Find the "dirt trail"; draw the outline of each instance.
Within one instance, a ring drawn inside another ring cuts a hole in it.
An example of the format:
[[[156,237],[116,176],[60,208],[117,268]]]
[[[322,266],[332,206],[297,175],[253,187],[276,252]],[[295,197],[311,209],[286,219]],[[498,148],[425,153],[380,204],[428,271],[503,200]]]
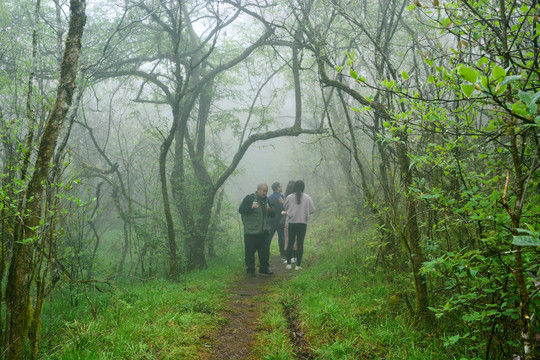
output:
[[[224,326],[211,336],[212,340],[210,354],[207,359],[214,359],[218,360],[225,359],[229,360],[234,359],[256,359],[252,354],[253,349],[258,335],[262,330],[260,327],[261,309],[263,305],[258,301],[260,297],[268,293],[271,286],[289,279],[295,275],[295,270],[286,270],[284,264],[277,255],[270,258],[270,264],[274,274],[273,276],[263,276],[251,277],[245,276],[228,289],[229,294],[229,301],[225,307],[224,315],[226,319]]]

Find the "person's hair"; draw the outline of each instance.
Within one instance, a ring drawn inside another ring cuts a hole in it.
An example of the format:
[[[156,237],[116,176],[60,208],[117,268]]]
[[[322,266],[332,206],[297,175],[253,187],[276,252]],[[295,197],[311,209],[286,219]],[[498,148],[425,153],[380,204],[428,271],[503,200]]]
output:
[[[269,188],[268,187],[266,183],[259,183],[257,187],[257,190],[261,189],[263,187]]]
[[[277,191],[280,186],[280,183],[278,182],[274,182],[271,187],[272,187],[272,189],[274,192]]]
[[[302,180],[298,180],[294,183],[294,188],[293,190],[296,194],[297,205],[301,203],[301,196],[305,188],[305,185],[303,181]]]
[[[285,193],[285,197],[286,197],[294,192],[294,189],[295,181],[292,181],[292,180],[288,182]]]

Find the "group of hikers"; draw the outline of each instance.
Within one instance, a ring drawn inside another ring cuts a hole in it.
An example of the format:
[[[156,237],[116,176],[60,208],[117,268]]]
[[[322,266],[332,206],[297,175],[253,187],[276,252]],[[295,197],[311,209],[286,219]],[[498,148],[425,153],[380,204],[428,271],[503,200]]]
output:
[[[271,240],[277,232],[280,255],[286,269],[292,269],[292,264],[296,263],[295,270],[301,270],[302,258],[308,218],[316,210],[310,196],[304,192],[305,185],[302,180],[288,182],[284,196],[281,184],[277,182],[272,184],[273,193],[268,197],[268,186],[264,183],[259,184],[255,193],[245,196],[239,208],[242,219],[244,231],[245,261],[248,276],[256,276],[255,261],[255,253],[259,254],[259,275],[273,275],[269,262]]]

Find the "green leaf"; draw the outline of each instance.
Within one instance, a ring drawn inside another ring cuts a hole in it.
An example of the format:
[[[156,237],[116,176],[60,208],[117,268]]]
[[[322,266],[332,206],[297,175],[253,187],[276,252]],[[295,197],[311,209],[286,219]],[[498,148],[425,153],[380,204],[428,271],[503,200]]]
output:
[[[406,80],[410,77],[409,76],[407,72],[403,71],[402,72],[401,74],[403,79]]]
[[[408,6],[407,9],[409,11],[413,10],[417,7],[416,6],[415,4],[412,4]]]
[[[540,98],[540,91],[539,91],[531,97],[531,102],[534,103],[538,102],[538,101]]]
[[[513,104],[511,109],[514,114],[525,116],[529,114],[526,112],[526,107],[519,101]]]
[[[501,82],[501,86],[504,85],[515,82],[516,81],[522,77],[521,75],[512,75],[507,77]]]
[[[478,67],[482,67],[484,65],[489,63],[489,59],[485,57],[482,57],[478,62]]]
[[[460,340],[461,336],[459,334],[447,338],[447,341],[445,341],[444,346],[449,346],[454,344]]]
[[[495,94],[497,95],[500,94],[504,93],[505,89],[506,91],[507,86],[506,83],[505,85],[499,86],[499,85],[497,86]]]
[[[513,237],[514,239],[512,243],[515,245],[520,246],[531,246],[536,247],[540,246],[540,238],[531,236],[529,235],[514,235]]]
[[[533,115],[536,114],[537,110],[537,105],[535,103],[531,102],[530,104],[529,102],[529,105],[527,109],[529,114],[529,115]]]
[[[531,225],[527,223],[524,224],[528,227],[526,228],[518,228],[517,230],[522,236],[523,234],[524,233],[533,236],[537,236],[537,232],[535,230],[534,226]]]
[[[358,76],[357,72],[351,69],[350,71],[350,75],[353,79],[357,79],[358,77]]]
[[[488,89],[488,78],[484,76],[482,76],[481,79],[481,84],[483,88],[487,91]]]
[[[506,71],[502,68],[500,66],[496,66],[493,68],[492,75],[492,79],[496,81],[503,81],[505,76],[506,76]]]
[[[428,200],[432,199],[436,199],[440,197],[440,194],[423,194],[419,196],[419,199],[424,199]]]
[[[531,101],[531,97],[529,93],[521,91],[519,91],[518,94],[519,98],[523,101],[522,102],[528,105]]]
[[[466,97],[470,97],[473,92],[474,92],[475,88],[475,86],[470,84],[461,84],[461,88]]]
[[[476,71],[465,66],[460,66],[460,67],[458,70],[459,74],[465,79],[468,81],[473,84],[475,83],[477,79],[477,75]]]

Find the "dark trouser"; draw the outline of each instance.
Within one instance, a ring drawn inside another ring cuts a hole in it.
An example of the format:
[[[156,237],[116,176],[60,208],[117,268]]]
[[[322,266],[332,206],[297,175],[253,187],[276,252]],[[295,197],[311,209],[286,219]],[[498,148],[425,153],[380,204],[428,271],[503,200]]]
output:
[[[259,260],[259,271],[264,271],[269,268],[269,247],[268,234],[258,234],[254,235],[248,234],[244,234],[245,250],[245,262],[247,269],[248,273],[255,273],[255,252],[259,253],[258,254]]]
[[[277,224],[270,223],[270,231],[269,235],[268,246],[270,247],[271,242],[275,233],[277,232],[278,236],[278,242],[280,254],[281,257],[285,257],[286,252],[285,254],[284,241],[284,224],[277,223]]]
[[[301,264],[303,253],[303,246],[307,228],[307,224],[301,223],[288,223],[288,238],[289,240],[287,248],[287,264],[291,264],[291,260],[293,252],[294,243],[294,239],[296,238],[297,244],[297,266],[301,266]]]

